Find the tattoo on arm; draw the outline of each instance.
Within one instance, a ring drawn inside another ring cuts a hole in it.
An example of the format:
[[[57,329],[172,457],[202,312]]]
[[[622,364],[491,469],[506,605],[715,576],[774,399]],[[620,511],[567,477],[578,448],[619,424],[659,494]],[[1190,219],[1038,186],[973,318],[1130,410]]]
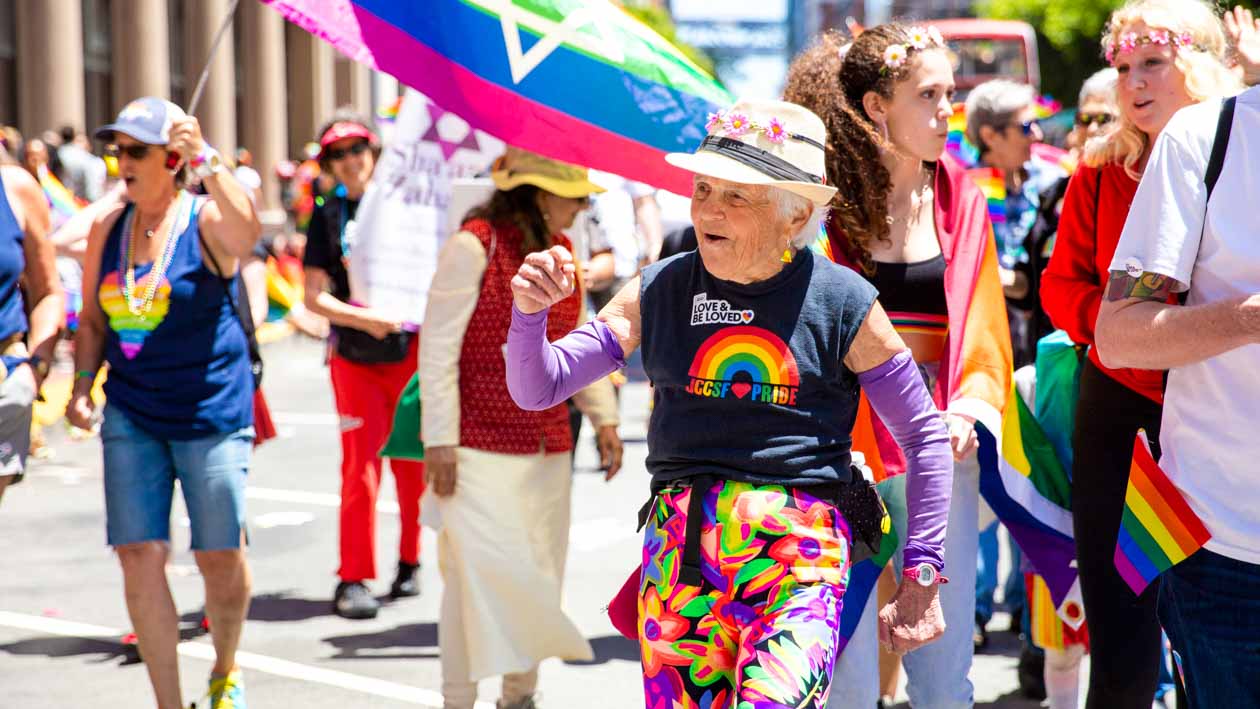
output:
[[[1106,298],[1109,302],[1113,302],[1131,298],[1161,302],[1166,302],[1174,287],[1179,282],[1172,278],[1161,274],[1146,272],[1135,278],[1124,271],[1111,271],[1106,291]]]

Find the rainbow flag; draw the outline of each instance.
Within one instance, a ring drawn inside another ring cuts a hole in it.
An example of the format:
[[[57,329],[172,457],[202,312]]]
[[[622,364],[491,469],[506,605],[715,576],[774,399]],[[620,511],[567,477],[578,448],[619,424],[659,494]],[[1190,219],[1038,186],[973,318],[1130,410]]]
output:
[[[1034,103],[1034,109],[1037,120],[1044,120],[1050,118],[1059,113],[1063,109],[1062,104],[1049,95],[1043,95],[1037,97]]]
[[[1114,556],[1114,562],[1120,575],[1139,596],[1158,575],[1185,559],[1204,545],[1212,536],[1153,458],[1145,431],[1139,431],[1135,443],[1122,520]]]
[[[954,105],[954,112],[947,121],[948,130],[946,151],[965,167],[973,167],[979,164],[979,152],[975,145],[970,142],[966,135],[966,122],[965,105],[960,103]]]
[[[833,248],[826,228],[825,219],[824,223],[820,225],[819,233],[814,242],[810,244],[810,248],[818,255],[822,256],[832,261],[836,260],[834,255]]]
[[[503,141],[552,158],[605,171],[683,194],[691,194],[691,174],[664,163],[665,152],[692,152],[706,135],[707,114],[734,103],[730,94],[673,45],[607,0],[428,0],[422,3],[393,0],[262,0],[293,23],[329,43],[349,58],[394,76],[477,128]]]
[[[385,123],[392,123],[397,120],[403,97],[399,96],[395,101],[387,105],[378,108],[376,114],[378,122]]]
[[[990,220],[995,227],[1006,223],[1006,183],[1003,173],[997,168],[978,167],[967,170],[968,174],[980,189],[985,198]]]
[[[54,230],[81,210],[88,203],[73,194],[54,174],[42,165],[39,170],[38,179],[48,201],[51,213],[51,222]]]

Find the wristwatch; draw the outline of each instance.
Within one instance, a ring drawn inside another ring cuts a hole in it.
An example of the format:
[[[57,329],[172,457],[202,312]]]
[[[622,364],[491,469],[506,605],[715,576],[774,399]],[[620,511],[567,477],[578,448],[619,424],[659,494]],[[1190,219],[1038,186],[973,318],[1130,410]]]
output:
[[[913,580],[921,586],[925,587],[929,587],[935,584],[943,584],[948,583],[948,578],[944,576],[932,565],[925,562],[911,568],[904,569],[904,577]]]
[[[26,360],[41,381],[47,378],[50,368],[50,363],[38,354],[33,354]]]
[[[224,169],[224,166],[220,154],[213,148],[206,144],[201,153],[190,161],[190,165],[194,174],[198,177],[204,179]]]

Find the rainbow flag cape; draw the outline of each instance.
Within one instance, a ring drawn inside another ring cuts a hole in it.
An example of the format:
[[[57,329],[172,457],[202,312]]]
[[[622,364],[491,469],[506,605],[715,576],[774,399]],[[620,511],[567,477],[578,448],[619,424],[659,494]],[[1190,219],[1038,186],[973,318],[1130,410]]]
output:
[[[1005,202],[1007,195],[1004,175],[999,169],[986,167],[976,167],[968,170],[968,174],[980,189],[985,198],[991,224],[996,226],[1006,223],[1006,206]]]
[[[1068,479],[1043,431],[1015,390],[1005,300],[998,275],[996,250],[986,200],[964,168],[947,155],[938,162],[935,183],[937,232],[946,261],[946,297],[949,307],[948,342],[933,397],[940,408],[975,417],[980,440],[981,493],[1010,530],[1038,572],[1044,575],[1056,609],[1067,624],[1078,628],[1084,620],[1075,567],[1075,552],[1070,514],[1067,509]],[[863,396],[853,434],[853,450],[862,454],[893,517],[896,539],[905,538],[905,457]],[[853,566],[840,621],[841,649],[846,645],[863,612],[869,594],[886,558],[883,553]],[[857,268],[842,235],[831,225],[828,246],[839,264]]]
[[[691,175],[664,162],[665,152],[692,152],[706,135],[707,114],[734,102],[729,93],[666,40],[606,0],[428,0],[419,3],[394,0],[262,0],[295,24],[329,43],[349,58],[392,75],[431,98],[438,105],[463,117],[473,126],[508,143],[560,160],[605,171],[684,194],[691,193]]]
[[[1140,595],[1158,575],[1185,559],[1204,545],[1212,536],[1153,458],[1145,431],[1139,431],[1136,437],[1120,530],[1114,555],[1114,562],[1120,574],[1136,594]]]

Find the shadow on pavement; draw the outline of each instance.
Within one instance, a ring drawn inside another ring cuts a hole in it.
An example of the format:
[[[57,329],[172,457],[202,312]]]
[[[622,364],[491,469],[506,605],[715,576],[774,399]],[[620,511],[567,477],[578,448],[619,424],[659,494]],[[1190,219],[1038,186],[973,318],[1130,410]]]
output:
[[[331,598],[312,599],[293,596],[286,592],[255,595],[252,599],[247,620],[269,622],[300,621],[333,614]]]
[[[594,660],[586,661],[565,661],[566,665],[585,666],[603,664],[611,660],[623,660],[637,662],[641,659],[638,644],[620,635],[608,635],[588,639],[595,655]]]
[[[975,703],[975,709],[1034,709],[1041,706],[1041,702],[1026,698],[1018,689],[1001,696],[997,699],[991,702]]]
[[[365,633],[325,637],[323,641],[333,646],[338,651],[331,659],[374,659],[384,657],[391,659],[433,659],[439,657],[437,624],[432,622],[401,625],[389,630]],[[376,651],[397,648],[424,648],[416,652],[383,654]]]
[[[43,637],[17,641],[0,646],[0,655],[7,654],[30,656],[43,656],[49,658],[61,658],[92,655],[100,656],[94,661],[100,663],[108,663],[118,659],[120,665],[137,664],[140,660],[135,647],[121,642],[102,639],[62,637]]]

